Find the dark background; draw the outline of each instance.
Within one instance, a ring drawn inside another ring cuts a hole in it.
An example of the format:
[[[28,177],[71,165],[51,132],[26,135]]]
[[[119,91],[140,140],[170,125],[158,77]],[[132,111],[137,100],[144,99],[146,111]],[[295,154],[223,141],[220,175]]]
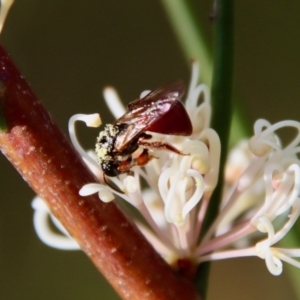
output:
[[[101,112],[104,124],[113,118],[103,105],[102,90],[104,86],[110,84],[116,87],[126,103],[135,99],[142,90],[150,89],[175,78],[181,78],[188,82],[190,70],[169,24],[160,1],[133,0],[119,1],[88,0],[84,1],[68,0],[61,1],[27,0],[16,0],[7,20],[1,39],[21,70],[63,131],[67,133],[67,121],[73,114]],[[118,299],[82,252],[59,251],[47,247],[38,240],[33,229],[31,202],[34,194],[5,158],[0,156],[1,179],[0,218],[0,299],[74,299]],[[287,119],[299,120],[300,78],[299,34],[300,20],[300,3],[296,1],[245,1],[236,1],[236,53],[234,90],[239,96],[250,122],[262,117],[272,122]],[[264,262],[257,257],[216,262],[213,266],[208,299],[296,299],[286,273],[279,277],[273,277],[267,270]],[[208,18],[211,2],[205,0],[195,3],[209,42],[213,31]],[[79,130],[82,142],[88,148],[92,149],[97,131],[83,128]]]

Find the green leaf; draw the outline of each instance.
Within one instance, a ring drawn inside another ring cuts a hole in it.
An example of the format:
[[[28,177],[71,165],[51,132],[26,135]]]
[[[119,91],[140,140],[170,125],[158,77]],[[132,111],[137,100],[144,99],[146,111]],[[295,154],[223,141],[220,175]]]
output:
[[[189,64],[191,59],[197,60],[200,64],[201,72],[201,80],[209,86],[211,85],[212,75],[212,56],[208,49],[208,47],[201,29],[201,24],[199,24],[199,18],[193,14],[192,8],[189,4],[189,1],[183,0],[162,0],[162,5],[163,4],[170,22],[178,39],[184,53],[189,62]]]

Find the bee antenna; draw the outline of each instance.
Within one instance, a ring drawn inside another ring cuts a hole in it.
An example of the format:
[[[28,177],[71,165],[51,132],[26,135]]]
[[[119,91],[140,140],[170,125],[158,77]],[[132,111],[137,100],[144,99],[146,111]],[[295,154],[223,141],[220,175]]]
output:
[[[107,180],[106,176],[105,175],[103,171],[103,180],[105,184],[109,186],[109,187],[115,191],[115,192],[124,194],[124,192],[119,189],[118,189],[114,186],[108,181]]]

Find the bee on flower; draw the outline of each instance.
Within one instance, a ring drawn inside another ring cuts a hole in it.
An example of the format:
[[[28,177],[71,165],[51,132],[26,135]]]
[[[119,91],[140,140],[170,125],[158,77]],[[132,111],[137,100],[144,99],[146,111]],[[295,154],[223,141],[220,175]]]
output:
[[[229,154],[225,170],[225,183],[218,215],[209,229],[203,233],[202,224],[213,192],[218,182],[221,146],[218,134],[210,127],[211,109],[209,90],[205,84],[198,84],[199,71],[197,63],[193,61],[191,81],[185,101],[181,102],[184,91],[182,81],[175,81],[153,91],[145,91],[125,109],[115,90],[109,87],[104,90],[104,99],[117,120],[112,124],[106,125],[97,138],[96,151],[84,151],[77,140],[75,132],[75,122],[82,121],[91,127],[100,127],[101,121],[98,114],[88,115],[79,114],[72,117],[69,122],[69,130],[72,143],[100,182],[92,182],[82,187],[79,194],[84,197],[98,192],[100,202],[125,201],[135,208],[142,217],[143,221],[132,216],[136,225],[161,256],[171,265],[177,268],[180,261],[187,260],[196,265],[205,261],[247,256],[257,256],[265,260],[268,270],[274,275],[279,275],[282,271],[282,260],[299,267],[300,263],[292,258],[300,256],[300,249],[283,249],[276,246],[294,224],[300,214],[299,195],[300,183],[299,178],[300,162],[297,155],[300,149],[300,123],[295,121],[284,121],[273,125],[265,120],[259,120],[255,123],[253,136],[247,141],[240,142]],[[52,243],[53,234],[44,225],[48,210],[38,203],[42,200],[38,198],[34,200],[36,227],[39,235],[46,243],[59,248],[59,242]],[[295,127],[299,133],[287,146],[283,146],[275,132],[282,127]],[[77,249],[78,245],[66,233],[61,239],[64,248]]]

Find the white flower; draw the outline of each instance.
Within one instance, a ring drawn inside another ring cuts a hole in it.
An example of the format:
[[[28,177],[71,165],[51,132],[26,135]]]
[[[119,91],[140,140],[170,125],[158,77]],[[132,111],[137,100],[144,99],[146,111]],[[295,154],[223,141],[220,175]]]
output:
[[[151,154],[154,158],[142,168],[138,167],[132,167],[132,175],[123,174],[108,179],[118,188],[119,192],[104,183],[92,183],[85,185],[80,192],[83,197],[97,192],[100,199],[105,202],[112,201],[116,195],[134,206],[142,215],[155,234],[151,233],[145,226],[142,230],[148,238],[151,234],[156,243],[170,250],[168,256],[163,255],[168,261],[172,261],[171,256],[175,259],[182,257],[192,257],[194,248],[197,243],[199,227],[198,213],[200,209],[200,205],[203,200],[207,203],[217,183],[219,166],[220,148],[219,138],[215,131],[209,128],[210,118],[210,99],[208,90],[205,85],[197,85],[198,77],[198,65],[194,62],[191,83],[185,104],[193,126],[193,132],[191,136],[172,136],[150,132],[154,141],[162,141],[171,145],[186,155],[179,155],[173,152],[165,150],[154,150]],[[87,164],[99,179],[102,182],[102,171],[94,156],[88,153],[81,148],[76,138],[74,126],[76,121],[84,121],[88,127],[101,124],[98,114],[86,115],[79,114],[72,117],[69,123],[69,130],[72,142]],[[105,89],[104,96],[106,101],[116,118],[124,114],[125,110],[116,92],[110,87]],[[141,189],[141,179],[147,183],[148,189]],[[150,91],[144,91],[140,97],[144,97]],[[142,228],[141,224],[136,221],[137,225]],[[137,157],[140,153],[134,153]],[[200,104],[198,98],[202,99]]]
[[[300,268],[300,263],[291,257],[299,257],[299,249],[282,249],[275,246],[289,231],[299,217],[300,211],[300,161],[296,155],[300,150],[299,144],[300,140],[300,123],[295,121],[284,121],[272,125],[265,120],[259,120],[255,123],[254,130],[255,134],[249,141],[248,148],[244,142],[231,152],[227,165],[227,179],[228,185],[225,189],[221,211],[209,231],[203,239],[201,244],[196,251],[200,262],[203,261],[245,256],[257,256],[265,260],[268,269],[274,275],[280,275],[283,267],[281,259]],[[279,137],[275,135],[275,131],[284,127],[293,127],[298,130],[298,134],[286,147],[282,146]],[[237,162],[232,159],[232,154],[237,154]],[[241,166],[236,166],[239,161]]]
[[[155,233],[154,235],[138,222],[137,224],[148,238],[160,249],[169,249],[169,254],[164,256],[168,261],[172,261],[171,257],[175,259],[182,257],[191,257],[198,238],[197,225],[200,221],[197,215],[202,200],[208,201],[216,185],[218,176],[220,149],[220,144],[218,136],[209,126],[210,120],[210,101],[208,89],[205,85],[197,85],[198,77],[198,66],[194,62],[191,83],[186,102],[186,108],[193,125],[193,133],[190,137],[165,135],[151,132],[152,139],[165,142],[173,146],[180,151],[190,155],[179,155],[170,151],[162,150],[155,150],[150,154],[155,157],[147,164],[143,168],[137,167],[132,168],[133,176],[125,174],[109,179],[118,187],[120,193],[105,184],[91,183],[83,187],[80,192],[81,196],[98,193],[100,199],[105,202],[113,200],[113,194],[117,195],[138,209],[144,218]],[[110,86],[104,92],[105,99],[116,119],[126,112],[117,94]],[[70,123],[72,141],[74,141],[73,120],[83,120],[81,114],[80,118],[74,116]],[[76,141],[75,145],[87,162],[88,159]],[[147,182],[148,189],[141,189],[141,179]],[[141,94],[141,98],[150,92],[146,91]],[[199,104],[199,97],[203,99]]]
[[[230,152],[225,169],[225,182],[219,214],[205,234],[201,234],[202,225],[211,196],[217,184],[219,169],[220,143],[218,135],[210,126],[211,108],[208,88],[202,84],[198,85],[198,66],[194,61],[191,82],[185,102],[185,107],[193,126],[192,136],[174,136],[155,133],[151,132],[152,140],[161,141],[173,146],[186,156],[165,150],[153,150],[150,154],[154,157],[143,167],[133,167],[130,174],[123,173],[109,179],[116,188],[109,186],[103,182],[103,173],[97,161],[95,153],[83,150],[77,140],[74,127],[76,121],[84,121],[87,126],[99,126],[101,122],[98,114],[88,115],[75,115],[70,119],[69,130],[72,142],[100,183],[95,182],[85,185],[80,191],[81,197],[96,193],[103,202],[113,201],[116,197],[126,201],[138,210],[146,222],[134,221],[140,230],[167,262],[176,267],[183,258],[193,263],[244,256],[256,256],[265,260],[268,269],[274,275],[279,275],[282,271],[282,260],[300,268],[300,263],[291,257],[300,257],[300,249],[280,249],[275,245],[287,234],[300,215],[300,161],[297,156],[300,151],[300,123],[295,121],[284,121],[272,125],[265,120],[258,120],[254,127],[254,135],[249,141],[243,140]],[[117,120],[126,112],[114,88],[109,87],[104,90],[104,99]],[[292,127],[298,129],[298,134],[287,146],[283,147],[275,131],[284,127]],[[144,150],[140,146],[132,156],[136,159]],[[150,91],[144,91],[139,98],[143,98]],[[203,237],[199,241],[200,233]]]

